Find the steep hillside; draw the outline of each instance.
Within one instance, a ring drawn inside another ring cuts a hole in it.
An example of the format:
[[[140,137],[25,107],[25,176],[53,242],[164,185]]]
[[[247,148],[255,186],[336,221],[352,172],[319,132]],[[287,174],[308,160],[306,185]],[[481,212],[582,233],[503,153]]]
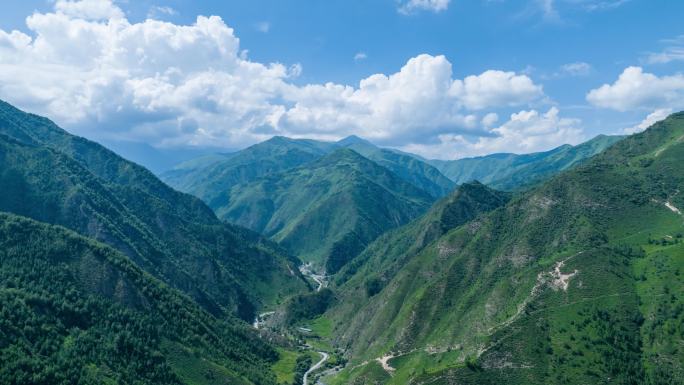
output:
[[[455,188],[456,184],[442,174],[434,167],[416,157],[393,150],[380,148],[358,137],[352,136],[335,143],[339,146],[351,149],[380,165],[388,169],[404,180],[427,192],[435,198],[440,198],[447,195]]]
[[[248,184],[235,186],[225,196],[224,201],[216,200],[216,211],[220,218],[236,223],[267,235],[303,260],[312,262],[330,272],[335,272],[379,235],[390,229],[401,225],[418,216],[428,208],[432,199],[429,194],[404,181],[391,172],[349,149],[340,149],[306,166],[267,176]]]
[[[479,215],[493,210],[506,204],[510,197],[508,193],[493,190],[478,182],[463,183],[452,193],[434,204],[429,211],[417,219],[399,228],[387,232],[377,239],[335,276],[335,285],[343,287],[354,286],[354,283],[344,286],[345,282],[353,277],[370,294],[379,291],[386,282],[390,280],[408,259],[450,230],[455,228],[475,218]]]
[[[362,278],[352,275],[339,289],[341,298],[353,298],[334,307],[324,316],[335,324],[332,330],[337,345],[346,349],[350,362],[346,369],[327,384],[385,384],[547,384],[551,383],[684,384],[684,280],[680,274],[684,264],[683,220],[684,194],[684,113],[680,113],[616,144],[581,167],[562,174],[485,215],[453,229],[425,247],[410,251],[409,255],[378,249],[378,257],[367,258],[369,262],[390,256],[389,261],[370,268],[382,283],[370,291]],[[397,270],[391,262],[397,258],[404,259]],[[356,306],[363,295],[368,300]]]
[[[499,190],[510,191],[528,187],[541,182],[560,172],[580,164],[587,159],[601,152],[623,138],[622,136],[610,136],[600,135],[590,140],[576,146],[564,145],[549,151],[529,154],[495,154],[479,157],[462,159],[451,161],[430,160],[429,162],[445,175],[457,184],[477,180]]]
[[[22,112],[5,103],[0,102],[0,184],[4,188],[0,198],[0,209],[49,223],[61,225],[110,245],[121,251],[146,270],[173,286],[187,293],[214,314],[229,312],[250,320],[256,308],[274,303],[306,288],[296,270],[297,261],[288,257],[273,244],[246,230],[221,223],[209,208],[196,198],[174,191],[143,168],[127,161],[95,143],[68,134],[47,119]]]
[[[247,325],[229,317],[221,322],[204,311],[187,297],[144,272],[120,252],[61,227],[48,225],[6,213],[0,213],[0,383],[11,385],[52,384],[207,384],[275,384],[275,376],[268,367],[279,357],[277,352],[259,339]]]

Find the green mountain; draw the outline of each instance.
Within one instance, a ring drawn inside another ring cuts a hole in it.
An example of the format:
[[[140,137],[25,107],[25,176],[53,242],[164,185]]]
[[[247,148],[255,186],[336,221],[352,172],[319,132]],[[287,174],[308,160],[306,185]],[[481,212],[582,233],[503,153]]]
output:
[[[440,232],[425,230],[425,241],[420,241],[420,230],[429,228],[430,221],[405,227],[378,240],[347,267],[352,271],[339,281],[337,303],[324,315],[335,345],[345,350],[350,362],[342,372],[325,382],[329,384],[588,384],[684,384],[684,280],[680,274],[684,264],[683,220],[684,194],[684,113],[679,113],[641,133],[620,141],[587,162],[511,199],[508,203],[461,225],[456,221]]]
[[[303,139],[294,139],[278,136],[231,154],[213,154],[204,156],[181,163],[159,177],[173,187],[201,198],[212,207],[216,198],[234,186],[251,182],[260,177],[301,166],[318,159],[340,148],[349,148],[387,168],[404,180],[426,191],[435,198],[443,197],[456,187],[454,183],[439,172],[436,168],[413,156],[375,146],[369,142],[355,136],[351,136],[336,142],[326,142]]]
[[[318,357],[315,352],[293,348],[302,342],[331,354],[325,365],[345,365],[341,371],[327,371],[326,384],[684,384],[684,194],[684,113],[675,114],[641,133],[622,140],[602,136],[579,146],[523,156],[501,154],[462,162],[457,177],[483,181],[460,184],[458,188],[434,167],[408,154],[378,148],[354,136],[331,143],[277,137],[234,154],[216,154],[186,162],[164,176],[210,203],[171,189],[147,170],[90,141],[66,133],[47,119],[24,113],[0,101],[0,384],[205,384],[271,385],[299,380]],[[297,269],[300,262],[292,253],[332,274],[328,288],[313,292]],[[259,316],[264,325],[258,333],[246,324],[263,307],[273,311]],[[499,192],[490,186],[523,192]]]
[[[564,145],[549,151],[522,155],[504,153],[449,161],[433,160],[427,161],[457,184],[477,180],[499,190],[510,191],[529,187],[545,180],[560,172],[571,168],[580,164],[591,157],[601,152],[623,138],[623,136],[612,136],[600,135],[590,140],[576,146]]]
[[[182,163],[170,170],[161,174],[161,179],[178,190],[195,195],[205,201],[210,207],[215,207],[214,200],[236,185],[247,183],[266,175],[297,167],[317,159],[328,153],[334,149],[334,144],[325,142],[301,139],[292,139],[280,136],[276,136],[268,140],[249,147],[238,152],[227,154],[214,154],[201,157]]]
[[[55,384],[130,384],[150,385],[197,384],[275,385],[275,375],[268,369],[278,357],[278,352],[261,340],[246,324],[230,317],[220,320],[207,313],[187,297],[146,273],[121,253],[103,244],[81,236],[60,226],[53,226],[10,214],[0,212],[0,383],[10,385]]]
[[[221,223],[207,206],[197,199],[169,188],[146,169],[125,160],[96,143],[68,134],[46,118],[24,113],[0,101],[0,184],[4,192],[0,195],[0,210],[63,226],[109,245],[122,252],[144,269],[168,284],[185,292],[215,315],[235,314],[250,321],[257,308],[272,305],[295,293],[306,290],[306,285],[296,269],[298,261],[288,256],[272,243],[247,230]]]
[[[432,201],[449,193],[456,185],[432,166],[409,155],[380,148],[354,135],[337,142],[324,142],[276,137],[233,154],[213,154],[182,163],[161,176],[170,185],[201,198],[223,219],[266,235],[300,257],[332,272],[336,271],[382,232],[405,223],[425,210]],[[358,172],[346,177],[339,174],[346,172],[350,162],[357,163],[353,168]],[[351,155],[339,156],[346,147],[366,158]],[[347,209],[330,205],[350,205]],[[367,159],[380,166],[376,168]],[[394,173],[395,177],[389,177],[388,172]],[[372,181],[377,175],[380,182]],[[343,162],[335,166],[334,161]]]
[[[221,199],[214,200],[217,215],[221,218],[265,234],[305,261],[312,262],[330,272],[335,272],[376,237],[391,228],[399,226],[418,216],[428,208],[433,199],[429,194],[406,182],[393,173],[351,150],[342,148],[304,166],[263,177],[251,183],[235,186]]]

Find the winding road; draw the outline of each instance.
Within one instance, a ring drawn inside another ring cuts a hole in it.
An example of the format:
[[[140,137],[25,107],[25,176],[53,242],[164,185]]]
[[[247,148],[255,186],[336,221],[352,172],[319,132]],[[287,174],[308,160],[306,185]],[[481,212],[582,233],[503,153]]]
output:
[[[316,290],[316,291],[320,291],[326,284],[325,277],[326,276],[322,275],[311,274],[310,276],[317,284],[318,282],[318,286]]]
[[[324,274],[317,274],[313,272],[312,265],[310,262],[300,266],[300,272],[304,275],[310,278],[318,284],[316,291],[320,291],[321,289],[327,286],[326,276],[324,272]],[[303,385],[309,385],[308,379],[309,375],[321,367],[329,358],[329,354],[325,352],[319,351],[317,353],[321,355],[321,359],[307,370],[303,376],[302,381]]]
[[[262,313],[255,317],[255,319],[253,322],[252,326],[256,329],[260,329],[261,325],[265,322],[265,318],[276,313],[273,311],[268,311],[270,312],[266,312]]]
[[[308,378],[309,374],[320,368],[329,358],[329,354],[320,351],[318,352],[321,356],[321,360],[309,368],[309,370],[304,374],[303,379],[303,385],[308,385]]]
[[[300,272],[304,275],[309,277],[313,280],[318,284],[316,291],[320,291],[322,288],[327,286],[326,278],[326,274],[317,274],[313,272],[312,268],[312,264],[310,262],[301,266],[300,267]]]

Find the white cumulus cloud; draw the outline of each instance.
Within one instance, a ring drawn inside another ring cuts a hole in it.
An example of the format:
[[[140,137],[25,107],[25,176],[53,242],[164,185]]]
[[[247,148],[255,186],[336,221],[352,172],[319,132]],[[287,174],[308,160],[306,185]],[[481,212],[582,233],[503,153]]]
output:
[[[481,129],[477,123],[477,118],[471,111],[494,107],[522,105],[537,99],[543,95],[541,88],[525,75],[517,75],[511,72],[487,71],[480,75],[469,76],[462,80],[452,78],[452,65],[444,56],[434,56],[423,54],[411,59],[396,73],[390,75],[376,74],[360,81],[358,87],[344,86],[330,83],[323,85],[310,85],[299,88],[292,88],[286,97],[295,103],[293,107],[284,112],[277,125],[291,132],[301,131],[302,135],[318,130],[320,138],[332,138],[340,133],[355,133],[385,144],[396,144],[398,139],[416,141],[433,139],[438,134],[450,131],[477,133]]]
[[[587,95],[587,101],[596,106],[622,111],[637,108],[670,108],[684,105],[684,75],[680,74],[659,77],[653,74],[644,72],[642,67],[627,67],[613,84],[605,84],[598,88],[590,91]]]
[[[465,136],[460,134],[440,134],[440,142],[434,145],[426,144],[412,144],[402,147],[406,151],[413,151],[432,158],[450,159],[484,155],[501,152],[526,153],[549,150],[563,144],[577,144],[587,140],[580,120],[560,117],[559,110],[555,107],[551,107],[546,113],[535,110],[523,110],[512,114],[509,120],[490,131],[490,135],[482,136],[475,140],[469,139]]]
[[[465,106],[471,109],[483,109],[498,106],[514,106],[530,102],[539,98],[544,94],[541,86],[536,84],[526,75],[518,75],[513,72],[507,72],[495,70],[488,70],[481,74],[468,76],[462,80],[457,80],[453,82],[450,92],[462,101]]]
[[[658,109],[651,113],[641,122],[635,126],[624,129],[623,132],[625,134],[632,134],[644,131],[652,125],[659,121],[663,120],[673,112],[673,110],[669,108],[665,108],[661,109]]]
[[[149,19],[135,24],[127,20],[123,11],[109,0],[56,1],[53,13],[35,13],[27,18],[28,33],[0,30],[0,97],[25,109],[48,116],[77,133],[95,139],[119,139],[143,141],[159,146],[187,145],[242,146],[266,139],[274,134],[335,140],[353,133],[387,145],[403,146],[409,143],[436,145],[447,135],[465,135],[469,137],[500,135],[493,127],[499,119],[492,109],[529,105],[544,99],[543,88],[524,74],[493,70],[459,79],[454,79],[451,63],[443,56],[419,55],[410,59],[395,73],[371,75],[352,86],[333,83],[296,85],[291,80],[302,72],[302,66],[250,61],[234,32],[219,16],[199,16],[190,26]]]

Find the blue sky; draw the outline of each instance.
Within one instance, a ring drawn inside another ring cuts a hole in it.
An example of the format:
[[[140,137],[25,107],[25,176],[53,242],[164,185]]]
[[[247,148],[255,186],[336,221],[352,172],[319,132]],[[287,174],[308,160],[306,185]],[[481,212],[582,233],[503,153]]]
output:
[[[0,86],[0,97],[27,109],[47,115],[74,132],[104,142],[140,142],[163,148],[207,147],[238,148],[277,134],[332,140],[353,133],[381,144],[440,158],[455,158],[499,151],[527,152],[547,149],[565,142],[577,142],[601,133],[633,132],[672,111],[684,108],[684,29],[681,24],[684,2],[659,0],[403,0],[360,0],[138,1],[88,0],[84,2],[28,0],[3,5],[0,28],[8,42],[13,29],[34,40],[28,42],[14,35],[11,45],[0,35]],[[174,27],[198,25],[198,15],[218,15],[232,36],[225,35],[216,25],[198,39],[193,31],[175,30],[168,33],[167,41],[188,34],[192,47],[125,40],[127,35],[160,28],[145,21],[152,17]],[[112,20],[125,19],[125,26],[101,35],[77,22],[105,25]],[[117,39],[115,51],[89,55],[89,39],[101,43]],[[358,82],[378,73],[389,79],[400,73],[395,80],[375,82],[365,90]],[[217,39],[227,39],[235,50],[235,58],[216,47]],[[137,58],[105,62],[124,50],[137,51]],[[39,43],[38,36],[50,33],[76,36]],[[31,76],[47,69],[69,87],[59,88],[46,74]],[[448,83],[449,90],[422,89],[431,81]],[[254,68],[231,73],[235,61]],[[119,104],[116,109],[101,107],[109,101]],[[45,16],[28,23],[26,17],[35,14]],[[168,75],[171,67],[182,75]],[[198,72],[207,76],[197,81]]]

